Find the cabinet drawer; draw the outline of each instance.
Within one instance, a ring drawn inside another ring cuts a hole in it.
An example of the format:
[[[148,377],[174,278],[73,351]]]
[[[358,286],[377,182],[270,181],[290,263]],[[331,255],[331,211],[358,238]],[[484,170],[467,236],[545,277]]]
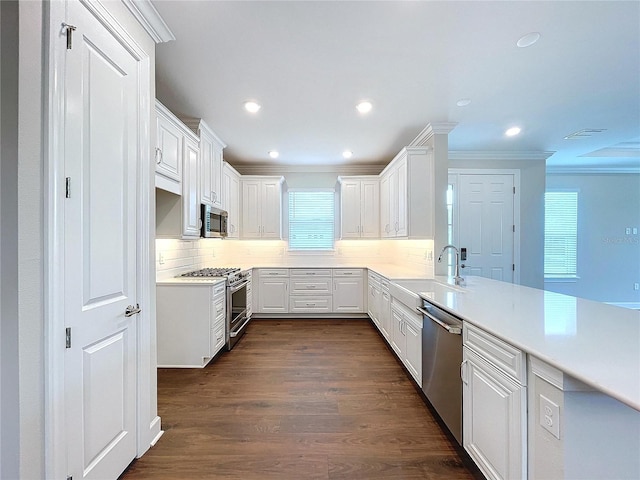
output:
[[[217,322],[221,320],[224,321],[225,315],[225,304],[224,299],[216,300],[213,304],[213,314],[214,322]]]
[[[213,296],[215,297],[222,296],[225,294],[226,284],[225,282],[220,282],[212,287],[213,291]]]
[[[289,275],[289,270],[287,269],[260,269],[259,274],[260,278],[277,277],[288,277]]]
[[[377,274],[370,272],[368,274],[368,280],[369,284],[375,283],[376,284],[380,284],[380,278]]]
[[[290,312],[295,313],[331,313],[332,309],[332,296],[299,296],[297,297],[290,297]]]
[[[305,278],[295,277],[290,280],[291,294],[327,294],[331,293],[331,278],[329,277]]]
[[[362,277],[363,273],[363,269],[334,269],[333,272],[333,276],[336,277]]]
[[[524,352],[496,337],[466,322],[463,322],[463,339],[464,345],[471,349],[500,370],[515,379],[523,385],[526,385],[526,364]]]
[[[225,344],[225,340],[224,325],[221,327],[212,329],[211,348],[211,356],[215,355]]]
[[[290,276],[293,277],[303,276],[304,277],[331,277],[331,269],[291,269],[290,272]]]

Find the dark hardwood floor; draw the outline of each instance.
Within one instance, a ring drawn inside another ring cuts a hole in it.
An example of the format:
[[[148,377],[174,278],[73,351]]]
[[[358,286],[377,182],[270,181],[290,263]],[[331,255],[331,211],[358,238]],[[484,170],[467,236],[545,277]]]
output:
[[[396,358],[368,320],[253,320],[248,327],[247,333],[231,352],[226,352],[204,369],[160,369],[158,373],[158,409],[165,432],[156,445],[131,465],[121,479],[332,479],[473,479],[482,478],[451,438],[444,433]]]

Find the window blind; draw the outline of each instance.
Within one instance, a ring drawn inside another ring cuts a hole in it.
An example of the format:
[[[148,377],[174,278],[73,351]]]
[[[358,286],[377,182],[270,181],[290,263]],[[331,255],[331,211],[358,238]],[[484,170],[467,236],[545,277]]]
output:
[[[289,250],[332,250],[334,246],[334,191],[320,190],[295,190],[289,192]]]
[[[545,232],[544,255],[544,277],[571,277],[577,275],[577,217],[578,191],[547,191],[545,195]]]

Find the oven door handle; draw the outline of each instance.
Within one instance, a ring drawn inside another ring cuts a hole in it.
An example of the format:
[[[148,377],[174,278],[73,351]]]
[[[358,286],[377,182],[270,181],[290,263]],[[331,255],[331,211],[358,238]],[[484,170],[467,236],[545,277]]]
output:
[[[245,280],[239,284],[232,286],[229,287],[229,293],[233,294],[234,293],[241,289],[249,284],[249,280]]]
[[[240,334],[249,322],[250,318],[251,317],[245,316],[241,321],[240,325],[232,331],[230,331],[229,335],[231,338],[235,337]]]
[[[418,311],[431,320],[442,327],[448,332],[452,334],[461,335],[461,328],[456,325],[451,325],[444,322],[432,315],[428,311],[421,307],[417,307]]]

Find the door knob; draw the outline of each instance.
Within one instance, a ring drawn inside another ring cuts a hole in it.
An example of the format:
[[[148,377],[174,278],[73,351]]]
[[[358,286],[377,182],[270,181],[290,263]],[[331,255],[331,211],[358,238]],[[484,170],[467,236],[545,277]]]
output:
[[[136,304],[135,307],[132,305],[127,306],[125,312],[125,317],[130,317],[137,314],[141,312],[141,307],[140,309],[139,304]]]

